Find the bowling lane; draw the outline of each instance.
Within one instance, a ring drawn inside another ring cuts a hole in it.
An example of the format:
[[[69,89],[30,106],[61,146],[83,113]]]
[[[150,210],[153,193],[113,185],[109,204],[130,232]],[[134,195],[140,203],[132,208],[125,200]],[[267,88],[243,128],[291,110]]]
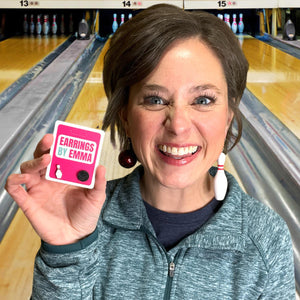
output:
[[[107,101],[106,96],[104,90],[102,79],[103,61],[104,56],[108,48],[109,44],[108,41],[102,49],[100,54],[97,60],[76,101],[68,115],[65,121],[72,123],[90,127],[95,128],[99,127],[100,129],[102,126],[102,122],[107,105]]]
[[[44,58],[65,41],[69,38],[64,36],[48,37],[40,36],[42,37],[27,36],[29,37],[13,37],[6,40],[0,42],[0,93],[2,92],[19,78],[30,70],[34,66]]]
[[[284,124],[300,139],[300,121],[299,117],[300,113],[300,60],[273,47],[254,38],[244,38],[242,46],[243,50],[250,64],[247,83],[247,88]]]
[[[1,242],[0,251],[0,299],[10,300],[21,299],[29,299],[31,294],[33,275],[34,258],[40,246],[40,239],[21,210],[19,209],[16,214],[11,223]],[[24,43],[29,42],[33,50],[36,46],[39,50],[37,52],[39,53],[38,57],[32,57],[36,55],[26,50],[26,54],[30,61],[31,62],[27,64],[26,58],[19,66],[14,68],[22,69],[24,73],[47,55],[49,54],[68,38],[58,38],[54,41],[49,40],[45,41],[41,40],[37,45],[34,39],[31,41],[25,41],[22,38],[14,40],[17,46],[20,42],[25,49]],[[85,117],[90,120],[90,115]],[[19,55],[23,51],[18,51]],[[92,74],[95,78],[96,74],[92,73]],[[0,65],[3,66],[2,61],[1,61]],[[0,50],[1,52],[1,42],[0,44]],[[10,49],[13,51],[14,47]],[[0,59],[2,58],[0,53]],[[6,60],[9,56],[8,54]],[[95,67],[97,70],[97,65]],[[93,79],[88,80],[93,81]]]

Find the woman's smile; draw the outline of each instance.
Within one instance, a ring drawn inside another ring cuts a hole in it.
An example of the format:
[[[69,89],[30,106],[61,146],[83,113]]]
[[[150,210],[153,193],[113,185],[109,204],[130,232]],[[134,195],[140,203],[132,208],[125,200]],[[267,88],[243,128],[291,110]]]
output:
[[[173,144],[169,144],[165,143],[167,144],[160,144],[156,147],[159,151],[159,155],[162,160],[166,163],[173,165],[184,165],[189,163],[196,158],[198,153],[201,151],[201,147],[196,145],[187,145],[177,146]]]

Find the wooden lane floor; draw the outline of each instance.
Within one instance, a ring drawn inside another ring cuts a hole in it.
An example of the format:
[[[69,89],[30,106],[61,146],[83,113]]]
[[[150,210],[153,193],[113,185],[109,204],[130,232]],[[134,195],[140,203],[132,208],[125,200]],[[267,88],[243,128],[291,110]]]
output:
[[[19,299],[20,300],[26,300],[30,298],[32,286],[34,259],[37,252],[40,246],[40,239],[20,209],[19,208],[0,245],[0,299],[11,300]]]
[[[244,38],[242,46],[243,50],[250,64],[247,83],[247,87],[269,110],[300,139],[300,60],[273,47],[254,38]]]
[[[0,42],[0,93],[2,92],[39,62],[65,41],[69,38],[65,36],[43,37],[28,36],[26,37],[13,37],[6,40]]]

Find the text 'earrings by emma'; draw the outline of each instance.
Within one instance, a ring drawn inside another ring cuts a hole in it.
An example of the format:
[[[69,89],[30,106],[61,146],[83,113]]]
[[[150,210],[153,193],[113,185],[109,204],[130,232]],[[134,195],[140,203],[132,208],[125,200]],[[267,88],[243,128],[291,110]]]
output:
[[[214,178],[214,185],[215,199],[220,201],[224,200],[227,191],[228,183],[227,178],[225,174],[224,167],[226,156],[224,153],[221,153],[218,159],[218,169],[216,174]]]

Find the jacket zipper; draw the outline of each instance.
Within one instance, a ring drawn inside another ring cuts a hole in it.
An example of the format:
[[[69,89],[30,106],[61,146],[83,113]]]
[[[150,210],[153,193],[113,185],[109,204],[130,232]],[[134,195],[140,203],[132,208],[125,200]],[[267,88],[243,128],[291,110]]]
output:
[[[148,235],[163,249],[167,259],[168,263],[168,275],[167,280],[164,297],[164,300],[169,300],[170,298],[171,290],[173,279],[175,273],[176,265],[181,250],[179,250],[176,254],[174,258],[174,260],[171,260],[167,252],[164,247],[160,244],[154,235],[143,226],[141,226],[140,229]]]
[[[175,272],[176,268],[176,264],[181,250],[180,249],[178,253],[175,255],[174,260],[170,260],[168,255],[166,251],[166,255],[168,259],[168,275],[165,292],[164,296],[164,300],[169,300],[171,295],[171,291],[173,279]]]
[[[174,276],[175,268],[175,263],[173,262],[172,261],[169,265],[169,277],[173,278],[172,277]]]

